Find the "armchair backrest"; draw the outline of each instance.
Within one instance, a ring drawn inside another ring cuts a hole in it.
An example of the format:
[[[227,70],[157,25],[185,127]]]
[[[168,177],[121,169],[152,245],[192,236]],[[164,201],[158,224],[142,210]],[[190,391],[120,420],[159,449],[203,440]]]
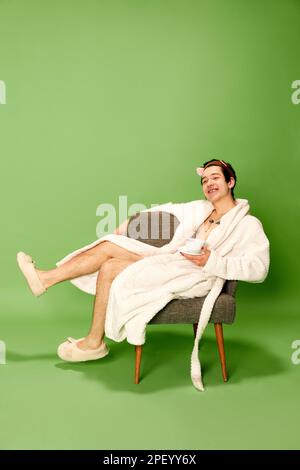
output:
[[[150,212],[138,212],[130,217],[126,232],[127,237],[132,238],[159,248],[170,242],[179,224],[178,218],[172,214],[162,211],[154,211]],[[222,292],[230,295],[234,298],[237,284],[237,280],[227,280],[224,284]]]
[[[130,217],[127,229],[126,236],[138,240],[156,247],[161,247],[170,242],[174,235],[175,231],[179,225],[179,221],[175,215],[162,211],[153,211],[151,212],[139,212]]]

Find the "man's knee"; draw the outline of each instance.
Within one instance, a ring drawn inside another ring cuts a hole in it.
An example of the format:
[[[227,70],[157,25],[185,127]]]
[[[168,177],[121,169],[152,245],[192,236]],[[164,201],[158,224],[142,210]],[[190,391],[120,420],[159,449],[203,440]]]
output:
[[[109,257],[113,258],[117,258],[117,257],[119,253],[122,248],[117,245],[113,243],[108,240],[106,240],[100,243],[101,251],[101,252],[105,254]]]
[[[100,277],[101,277],[107,280],[113,280],[116,275],[117,275],[118,271],[119,260],[118,260],[114,258],[110,258],[110,259],[106,261],[101,265],[100,272]]]
[[[110,241],[106,240],[102,242],[101,242],[99,246],[100,246],[102,250],[108,254],[109,254],[109,253],[111,249],[111,245],[112,245]]]
[[[98,256],[100,252],[109,255],[109,253],[111,242],[106,240],[98,244],[93,247],[88,249],[85,253],[86,254],[92,257],[97,256]]]

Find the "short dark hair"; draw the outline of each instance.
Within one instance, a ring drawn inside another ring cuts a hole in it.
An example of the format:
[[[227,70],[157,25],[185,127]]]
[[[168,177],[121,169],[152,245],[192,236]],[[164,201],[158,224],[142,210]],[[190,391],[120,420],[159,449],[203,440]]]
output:
[[[213,159],[204,163],[202,166],[205,169],[210,166],[219,166],[221,169],[224,176],[226,182],[229,182],[231,177],[233,177],[235,181],[234,185],[231,189],[231,194],[233,199],[235,199],[234,194],[234,189],[236,185],[237,179],[235,171],[230,163],[226,162],[222,160],[214,159]],[[203,176],[202,178],[201,176],[201,184],[203,184],[202,181]]]

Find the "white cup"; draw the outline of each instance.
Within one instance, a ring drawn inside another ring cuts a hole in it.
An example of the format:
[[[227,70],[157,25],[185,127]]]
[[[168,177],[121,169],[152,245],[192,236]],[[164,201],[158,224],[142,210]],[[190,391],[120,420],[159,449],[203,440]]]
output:
[[[203,247],[205,243],[205,240],[200,239],[196,238],[188,238],[186,241],[185,245],[187,250],[192,252],[199,253]]]

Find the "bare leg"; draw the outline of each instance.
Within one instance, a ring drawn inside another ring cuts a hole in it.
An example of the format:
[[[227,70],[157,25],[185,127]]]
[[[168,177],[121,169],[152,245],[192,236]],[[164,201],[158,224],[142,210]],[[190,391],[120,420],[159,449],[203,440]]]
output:
[[[82,349],[95,349],[99,348],[103,341],[106,312],[110,289],[112,282],[117,275],[129,265],[136,261],[129,261],[112,258],[103,264],[99,272],[97,279],[96,294],[94,302],[93,317],[92,323],[88,334],[85,339],[77,343],[77,346]]]
[[[39,277],[46,288],[47,288],[63,281],[73,279],[82,275],[93,273],[100,269],[102,264],[111,258],[116,258],[127,261],[136,261],[143,258],[143,256],[127,250],[109,241],[105,241],[77,255],[62,265],[48,271],[36,270]]]

